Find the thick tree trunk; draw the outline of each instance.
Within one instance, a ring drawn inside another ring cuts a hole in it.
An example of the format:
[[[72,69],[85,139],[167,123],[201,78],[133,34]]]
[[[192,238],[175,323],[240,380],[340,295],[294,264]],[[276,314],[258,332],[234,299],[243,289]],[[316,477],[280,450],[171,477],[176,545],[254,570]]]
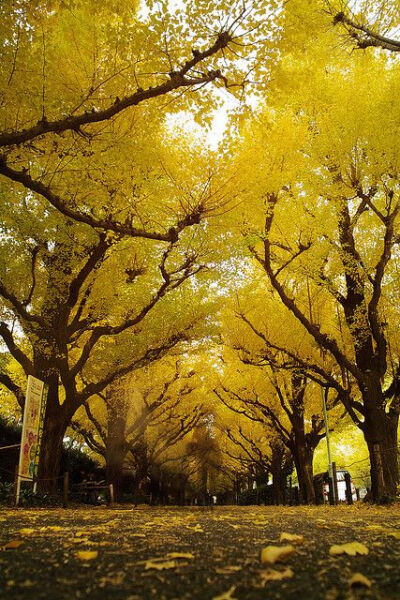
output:
[[[118,501],[121,499],[123,479],[123,467],[128,449],[125,441],[126,415],[119,410],[119,407],[115,407],[108,405],[108,425],[106,445],[106,476],[107,484],[112,484],[114,488],[115,499]]]
[[[106,454],[106,480],[108,485],[113,484],[115,500],[120,502],[123,489],[123,466],[126,455],[125,449],[121,448],[120,444],[111,442],[112,443],[107,443]]]
[[[286,477],[283,468],[284,464],[285,450],[283,446],[275,445],[272,449],[271,465],[272,483],[272,487],[273,503],[277,505],[284,504],[285,498]]]
[[[313,482],[313,459],[314,451],[319,439],[314,428],[314,422],[312,419],[312,430],[306,434],[304,403],[304,396],[305,386],[301,387],[297,384],[292,387],[297,390],[297,395],[292,404],[292,438],[289,446],[295,465],[299,484],[300,502],[303,504],[315,504],[316,500]]]
[[[142,498],[147,495],[147,481],[148,483],[149,465],[147,455],[147,449],[144,445],[142,446],[136,446],[134,456],[136,465],[135,484],[135,493]]]
[[[38,489],[42,491],[54,491],[57,486],[57,478],[59,478],[64,437],[68,426],[76,409],[73,396],[65,398],[64,402],[60,404],[59,393],[59,376],[55,358],[56,354],[55,348],[42,340],[35,345],[33,360],[35,377],[45,382],[48,387],[47,399],[44,418],[38,469]]]
[[[39,463],[38,476],[38,489],[42,491],[54,491],[57,486],[57,479],[60,474],[60,469],[64,437],[72,416],[71,412],[67,410],[66,404],[59,405],[58,390],[58,383],[56,382],[47,380],[49,383],[47,402],[44,420]]]
[[[313,457],[314,451],[306,446],[305,442],[304,444],[295,446],[293,454],[299,485],[300,499],[301,503],[306,504],[315,504],[315,491],[313,483]]]
[[[370,459],[371,487],[372,498],[374,502],[381,502],[395,497],[397,492],[398,474],[397,439],[398,415],[390,416],[383,411],[375,411],[375,417],[372,422],[368,415],[365,421],[364,435],[368,448]]]
[[[363,398],[365,410],[365,419],[363,427],[363,432],[370,456],[371,488],[373,502],[381,502],[390,498],[394,498],[397,492],[398,476],[397,441],[397,434],[399,415],[394,411],[385,412],[383,393],[379,379],[375,374],[371,374],[368,384],[363,394]]]
[[[397,411],[390,411],[386,413],[385,428],[386,433],[381,452],[383,455],[383,468],[387,491],[391,497],[396,496],[399,481],[398,474],[398,433],[399,415]]]

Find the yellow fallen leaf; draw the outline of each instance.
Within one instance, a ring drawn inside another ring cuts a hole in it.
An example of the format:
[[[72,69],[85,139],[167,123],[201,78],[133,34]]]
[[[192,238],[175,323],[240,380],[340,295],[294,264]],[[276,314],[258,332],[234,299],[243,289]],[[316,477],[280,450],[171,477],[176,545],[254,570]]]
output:
[[[229,565],[228,565],[224,567],[216,568],[215,570],[217,574],[228,574],[236,572],[241,570],[242,568],[241,566]]]
[[[269,569],[260,573],[262,582],[262,586],[263,585],[270,581],[279,581],[285,579],[292,578],[294,574],[291,568],[287,568],[283,571],[278,571],[273,569]]]
[[[165,556],[169,559],[193,559],[194,557],[195,556],[191,553],[186,553],[172,552],[170,553],[169,553]]]
[[[153,569],[160,570],[175,568],[178,564],[177,562],[173,560],[160,562],[154,562],[150,560],[145,563],[145,570]]]
[[[365,555],[369,553],[368,548],[363,544],[359,542],[355,541],[350,543],[339,545],[332,545],[328,553],[332,556],[340,555],[342,554],[346,554],[350,556],[354,556],[358,554]]]
[[[20,547],[20,546],[24,544],[24,541],[20,540],[14,540],[12,541],[11,541],[6,544],[5,543],[4,549],[16,549]]]
[[[23,528],[18,532],[22,535],[31,535],[35,533],[35,529],[29,528]]]
[[[388,533],[388,535],[396,539],[400,539],[400,532],[398,531],[392,531]]]
[[[232,586],[228,591],[223,593],[223,594],[216,596],[213,597],[212,600],[235,600],[235,598],[233,595],[236,589],[236,586]]]
[[[77,551],[75,554],[78,559],[82,561],[90,561],[96,559],[98,556],[98,551],[86,551],[81,550],[83,551]]]
[[[364,586],[369,588],[372,586],[372,582],[366,577],[360,573],[356,573],[349,579],[349,583],[350,587],[360,586]]]
[[[268,546],[262,549],[261,554],[261,562],[273,564],[277,562],[285,562],[289,556],[290,556],[295,552],[295,548],[291,545],[281,546],[283,547],[273,546]]]
[[[299,544],[302,544],[304,541],[304,537],[301,535],[286,533],[281,533],[280,540],[280,542],[287,541]]]

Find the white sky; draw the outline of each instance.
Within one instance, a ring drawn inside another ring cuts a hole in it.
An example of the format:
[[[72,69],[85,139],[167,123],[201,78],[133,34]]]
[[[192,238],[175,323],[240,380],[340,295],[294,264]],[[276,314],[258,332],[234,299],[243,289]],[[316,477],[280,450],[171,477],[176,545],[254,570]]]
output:
[[[203,127],[196,123],[191,113],[183,111],[169,116],[167,122],[172,131],[176,126],[188,132],[205,138],[206,143],[210,149],[215,150],[222,139],[225,130],[227,125],[229,111],[238,105],[238,100],[226,93],[220,95],[223,103],[221,107],[215,110],[212,123],[210,128],[205,126]]]

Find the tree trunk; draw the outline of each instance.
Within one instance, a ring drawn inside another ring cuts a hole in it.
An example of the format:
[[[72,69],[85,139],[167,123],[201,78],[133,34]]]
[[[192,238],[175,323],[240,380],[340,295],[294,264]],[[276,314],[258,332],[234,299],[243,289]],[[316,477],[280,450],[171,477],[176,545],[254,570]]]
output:
[[[147,494],[147,479],[149,472],[149,464],[147,454],[147,449],[145,445],[140,445],[138,444],[134,451],[134,458],[136,467],[135,482],[135,492],[142,501]]]
[[[38,476],[38,488],[42,491],[54,491],[57,486],[57,479],[60,474],[60,469],[63,446],[63,442],[67,428],[73,415],[66,409],[66,401],[61,405],[59,404],[58,393],[58,383],[49,382],[47,402],[44,420],[39,463]]]
[[[273,503],[279,505],[284,503],[285,498],[286,476],[284,472],[285,452],[285,448],[281,445],[275,444],[272,449],[271,465],[272,483],[272,487]]]
[[[372,498],[374,502],[381,502],[395,497],[397,492],[398,470],[397,443],[397,434],[398,416],[391,418],[384,413],[377,418],[373,424],[366,418],[364,434],[368,448],[370,459],[371,487]]]
[[[106,446],[106,476],[107,484],[112,484],[114,488],[115,500],[120,501],[122,493],[123,475],[123,467],[128,449],[125,441],[126,415],[119,410],[119,408],[108,404],[107,408],[108,416],[108,422]]]
[[[385,422],[385,437],[381,451],[383,455],[383,463],[384,479],[386,483],[386,487],[389,495],[394,498],[397,494],[398,480],[398,433],[399,415],[397,411],[389,411],[389,413],[385,413],[386,417]]]
[[[47,399],[44,418],[38,469],[38,489],[42,491],[55,491],[57,484],[57,478],[60,474],[60,470],[63,445],[66,430],[76,409],[73,397],[67,397],[60,405],[59,394],[59,376],[55,360],[56,350],[52,345],[42,340],[35,344],[33,357],[34,375],[48,386]]]
[[[365,440],[367,444],[370,458],[371,486],[372,498],[374,502],[381,502],[395,497],[397,492],[398,476],[397,441],[397,433],[399,416],[397,412],[392,410],[385,411],[383,394],[380,382],[376,375],[372,374],[363,395],[365,410],[365,419],[363,429]]]
[[[302,504],[315,504],[315,491],[313,483],[313,457],[314,451],[305,445],[296,445],[293,452],[293,456],[295,464],[298,479],[300,496],[300,500]]]

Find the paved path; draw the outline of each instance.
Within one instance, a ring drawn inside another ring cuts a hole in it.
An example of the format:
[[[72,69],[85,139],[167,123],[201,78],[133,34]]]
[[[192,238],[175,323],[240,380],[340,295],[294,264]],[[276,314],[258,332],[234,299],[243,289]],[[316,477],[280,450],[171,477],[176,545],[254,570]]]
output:
[[[138,600],[157,599],[244,600],[261,599],[332,600],[357,598],[400,599],[400,508],[337,507],[250,507],[192,508],[124,507],[113,509],[96,507],[75,509],[0,510],[0,599],[37,599]],[[285,563],[261,564],[261,550],[268,545],[283,546],[292,543],[294,550]],[[368,548],[369,555],[329,556],[331,545],[359,541]],[[370,579],[371,587],[351,587],[349,581],[356,572]],[[282,533],[304,536],[303,543],[279,542]]]

